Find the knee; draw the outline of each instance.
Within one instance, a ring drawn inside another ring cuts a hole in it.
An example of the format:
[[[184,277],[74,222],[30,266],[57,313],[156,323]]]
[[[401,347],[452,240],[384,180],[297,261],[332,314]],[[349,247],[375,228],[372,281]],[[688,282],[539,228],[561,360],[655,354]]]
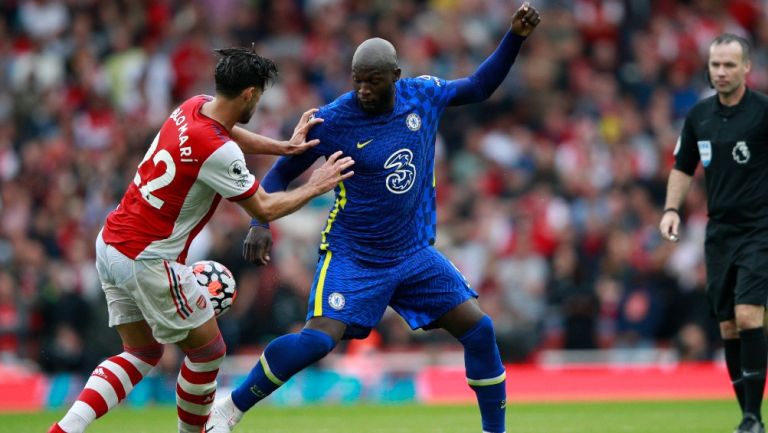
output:
[[[304,350],[308,357],[315,361],[319,360],[332,351],[336,345],[336,341],[332,337],[325,333],[314,329],[303,329],[299,335],[299,346]]]
[[[223,361],[226,354],[226,345],[221,334],[218,334],[215,338],[208,343],[197,348],[184,350],[185,353],[189,362],[195,364],[204,364],[206,370],[210,371],[218,368]]]
[[[736,326],[739,331],[763,327],[764,321],[764,314],[765,310],[762,306],[752,305],[737,305],[735,309],[735,318]]]
[[[496,339],[492,319],[486,315],[472,328],[458,339],[467,350],[480,350],[487,349],[490,345],[496,346]]]
[[[142,347],[131,347],[124,345],[124,351],[138,358],[144,362],[154,367],[158,364],[164,352],[164,345],[159,343],[155,343],[150,345]]]
[[[739,337],[738,330],[735,320],[730,321],[725,321],[719,323],[721,337],[724,339],[735,339]]]

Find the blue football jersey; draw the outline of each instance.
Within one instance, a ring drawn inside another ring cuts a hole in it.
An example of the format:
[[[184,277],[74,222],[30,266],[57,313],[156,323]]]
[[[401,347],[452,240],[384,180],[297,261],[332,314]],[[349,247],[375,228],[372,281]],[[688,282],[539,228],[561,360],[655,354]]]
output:
[[[404,78],[395,82],[395,105],[390,113],[374,116],[367,114],[360,109],[353,92],[346,93],[333,102],[320,108],[316,115],[325,120],[310,131],[308,139],[318,138],[322,141],[312,152],[326,157],[338,150],[355,159],[354,176],[340,183],[335,190],[336,199],[321,235],[321,250],[352,252],[361,259],[375,263],[388,263],[434,243],[436,231],[436,218],[434,160],[436,136],[440,117],[455,92],[445,80],[430,76]]]

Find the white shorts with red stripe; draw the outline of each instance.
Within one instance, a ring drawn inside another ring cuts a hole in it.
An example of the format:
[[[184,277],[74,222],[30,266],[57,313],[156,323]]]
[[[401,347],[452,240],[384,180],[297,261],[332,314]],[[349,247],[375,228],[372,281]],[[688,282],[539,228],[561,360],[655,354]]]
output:
[[[161,343],[175,343],[184,339],[188,335],[189,331],[198,327],[215,315],[206,295],[196,282],[191,268],[177,262],[162,259],[132,260],[104,242],[100,233],[96,241],[96,266],[108,306],[110,327],[117,325],[146,320],[151,327],[156,340]]]

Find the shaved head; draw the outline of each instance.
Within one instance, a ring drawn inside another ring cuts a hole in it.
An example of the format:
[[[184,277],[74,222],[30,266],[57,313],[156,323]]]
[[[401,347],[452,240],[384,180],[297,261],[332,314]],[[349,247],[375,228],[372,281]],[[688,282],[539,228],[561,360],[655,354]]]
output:
[[[353,89],[360,107],[365,112],[373,115],[380,114],[393,110],[395,98],[395,83],[399,80],[401,71],[397,66],[396,50],[389,41],[379,38],[373,38],[365,41],[358,46],[353,56],[352,63],[352,71]]]
[[[358,46],[353,56],[352,63],[353,70],[360,69],[392,70],[397,68],[397,57],[395,47],[387,40],[380,38],[372,38],[365,41]]]

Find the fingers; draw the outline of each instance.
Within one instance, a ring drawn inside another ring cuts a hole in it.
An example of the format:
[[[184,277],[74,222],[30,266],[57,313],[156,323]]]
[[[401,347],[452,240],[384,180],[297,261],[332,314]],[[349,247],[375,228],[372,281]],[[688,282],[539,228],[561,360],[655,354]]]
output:
[[[243,256],[246,261],[250,263],[257,263],[256,246],[253,244],[245,242],[243,246]]]
[[[316,108],[311,108],[303,113],[300,119],[299,124],[304,124],[308,122],[313,114],[319,110]]]
[[[661,233],[662,238],[672,242],[678,242],[679,238],[679,231],[678,233],[679,224],[669,221],[663,220],[659,225],[659,229]]]
[[[247,262],[259,265],[267,265],[271,259],[269,254],[270,246],[262,241],[254,243],[245,242],[243,246],[243,257]]]
[[[334,152],[333,154],[329,156],[326,162],[326,164],[333,164],[340,158],[343,153],[340,149],[339,151]]]
[[[305,123],[303,124],[295,130],[295,133],[299,133],[306,134],[309,130],[310,129],[316,125],[323,122],[325,120],[321,118],[312,118]]]
[[[516,11],[515,15],[520,18],[522,24],[527,26],[534,27],[539,24],[541,20],[540,16],[536,8],[532,7],[529,2],[524,2],[522,6]]]
[[[267,265],[271,259],[269,254],[267,250],[263,251],[261,256],[259,259],[260,264],[263,265]]]
[[[352,166],[356,162],[350,157],[346,157],[339,160],[334,163],[334,167],[335,171],[340,172],[342,172]]]

